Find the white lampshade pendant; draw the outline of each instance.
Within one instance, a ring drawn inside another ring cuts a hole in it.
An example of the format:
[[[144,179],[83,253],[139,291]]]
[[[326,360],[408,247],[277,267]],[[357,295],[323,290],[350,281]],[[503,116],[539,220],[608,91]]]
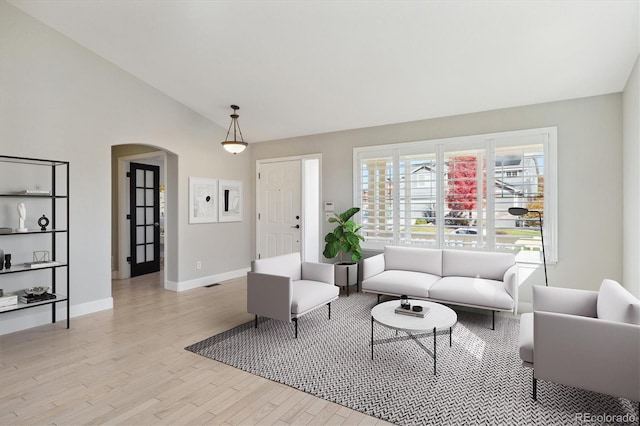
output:
[[[248,144],[249,143],[244,142],[241,130],[238,121],[239,116],[236,112],[240,107],[236,105],[231,105],[231,107],[235,112],[229,116],[232,118],[225,140],[221,143],[225,150],[231,153],[235,154],[240,153],[244,151]],[[230,140],[229,137],[232,127],[233,129],[233,140]],[[240,140],[237,140],[238,133],[240,137]]]

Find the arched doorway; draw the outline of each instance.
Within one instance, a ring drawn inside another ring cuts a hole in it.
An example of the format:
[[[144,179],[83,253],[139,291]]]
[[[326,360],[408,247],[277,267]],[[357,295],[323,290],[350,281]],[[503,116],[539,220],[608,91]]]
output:
[[[175,252],[178,232],[176,203],[170,201],[178,198],[177,172],[177,156],[171,152],[149,145],[137,144],[112,145],[112,279],[126,279],[132,276],[131,261],[136,259],[136,252],[132,257],[132,237],[136,240],[135,229],[132,225],[130,203],[132,193],[129,186],[131,178],[128,174],[132,164],[158,170],[159,214],[157,224],[159,230],[157,243],[160,248],[158,252],[159,258],[159,263],[164,279],[163,288],[170,289],[175,288],[169,283],[177,281],[177,268]],[[142,230],[144,235],[144,227],[139,227],[138,232]],[[142,255],[144,259],[144,244]]]

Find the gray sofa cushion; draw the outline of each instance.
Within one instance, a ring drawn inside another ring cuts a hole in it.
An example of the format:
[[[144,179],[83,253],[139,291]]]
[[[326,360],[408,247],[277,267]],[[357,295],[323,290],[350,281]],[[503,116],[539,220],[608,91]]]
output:
[[[508,253],[482,252],[475,251],[453,250],[443,250],[442,259],[442,276],[448,276],[475,277],[502,281],[505,273],[509,268],[515,264],[515,255]]]
[[[387,270],[362,282],[362,286],[363,290],[376,293],[387,293],[403,295],[409,295],[420,298],[427,298],[429,295],[429,289],[434,283],[440,279],[440,276],[420,272],[397,270]]]
[[[421,272],[435,275],[442,276],[442,250],[421,248],[403,247],[387,246],[384,251],[385,265],[385,270],[399,270]]]
[[[302,314],[322,304],[328,303],[339,296],[339,287],[329,284],[322,283],[315,281],[299,280],[292,282],[292,294],[291,313],[297,315]]]
[[[605,279],[602,283],[598,294],[597,303],[597,315],[599,319],[636,324],[640,324],[640,301],[636,298],[616,281]]]
[[[456,276],[458,277],[444,277],[433,285],[429,290],[429,298],[444,301],[450,301],[457,304],[476,306],[506,310],[512,310],[514,307],[514,301],[506,290],[502,281],[498,281],[480,278],[475,278]]]
[[[252,271],[259,273],[283,276],[289,277],[293,280],[297,280],[301,279],[301,262],[300,253],[296,253],[298,252],[267,258],[255,260],[252,263]]]

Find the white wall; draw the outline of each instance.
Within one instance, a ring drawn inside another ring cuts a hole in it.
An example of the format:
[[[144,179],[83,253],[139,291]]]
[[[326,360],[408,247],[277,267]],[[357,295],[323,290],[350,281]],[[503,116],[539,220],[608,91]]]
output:
[[[548,267],[550,285],[588,289],[597,289],[603,278],[622,279],[622,110],[621,93],[595,97],[412,122],[254,144],[252,151],[252,160],[320,152],[322,156],[323,201],[334,201],[336,211],[343,211],[352,205],[352,149],[357,147],[543,127],[558,126],[559,242],[559,262]],[[530,301],[530,285],[544,283],[542,267],[535,271],[523,270],[522,302]],[[324,223],[322,237],[331,230],[331,225]]]
[[[640,165],[640,55],[637,60],[623,92],[623,136],[624,140],[623,149],[623,189],[624,193],[623,216],[624,235],[623,246],[623,285],[640,298]]]
[[[219,145],[226,131],[8,4],[0,0],[0,154],[66,160],[70,162],[71,185],[71,285],[72,315],[111,307],[111,146],[125,144],[151,145],[175,153],[177,160],[169,161],[167,175],[168,185],[175,184],[178,191],[170,196],[168,208],[178,219],[174,250],[166,255],[176,266],[174,274],[177,287],[185,288],[243,272],[250,262],[249,223],[188,225],[188,176],[199,176],[241,180],[248,189],[252,187],[249,155],[228,155]],[[47,311],[41,315],[31,310],[0,315],[0,334],[49,321]],[[251,197],[245,197],[245,211],[253,211]],[[227,107],[229,100],[212,100],[212,104]],[[195,270],[196,260],[202,260],[202,270]]]

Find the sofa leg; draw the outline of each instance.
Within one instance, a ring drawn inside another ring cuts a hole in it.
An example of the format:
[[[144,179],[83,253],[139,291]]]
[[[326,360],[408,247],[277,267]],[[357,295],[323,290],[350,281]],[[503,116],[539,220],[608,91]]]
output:
[[[257,328],[258,328],[258,315],[255,315],[254,323],[254,327]]]
[[[294,318],[292,319],[295,325],[295,337],[297,340],[298,336],[298,318]]]
[[[328,308],[328,318],[330,321],[331,317],[331,303],[329,303],[327,304]]]
[[[537,401],[537,380],[533,374],[532,372],[533,381],[532,386],[532,396],[535,401]]]
[[[492,311],[492,330],[495,330],[495,311]]]

